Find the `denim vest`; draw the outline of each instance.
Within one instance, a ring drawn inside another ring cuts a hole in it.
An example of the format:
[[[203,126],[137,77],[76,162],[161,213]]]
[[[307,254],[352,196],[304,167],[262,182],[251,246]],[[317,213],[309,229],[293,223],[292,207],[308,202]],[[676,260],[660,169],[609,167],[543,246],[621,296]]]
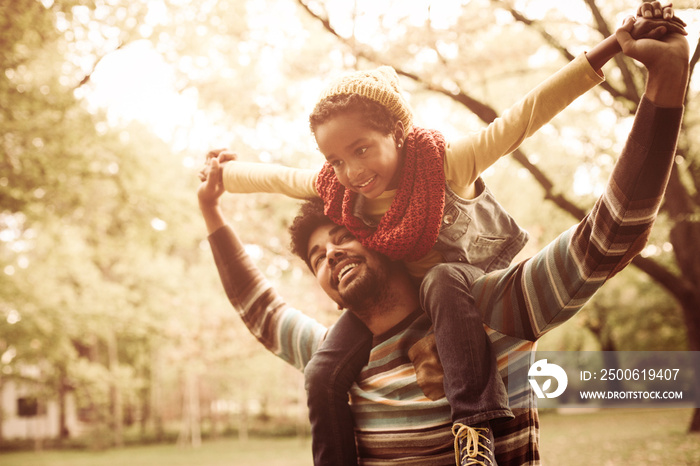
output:
[[[475,183],[477,197],[468,200],[460,197],[447,185],[445,195],[445,204],[441,229],[434,248],[442,254],[446,262],[466,262],[487,272],[505,268],[522,249],[529,239],[528,233],[519,227],[515,221],[497,201],[482,179],[478,178]]]
[[[507,267],[518,252],[522,250],[529,237],[528,233],[520,228],[515,221],[497,201],[480,177],[475,181],[475,189],[478,194],[475,198],[467,200],[460,197],[446,184],[443,217],[439,235],[434,248],[442,254],[445,262],[461,262],[470,264],[487,272]],[[378,224],[363,214],[364,200],[363,196],[357,196],[352,213],[370,227],[376,227]]]

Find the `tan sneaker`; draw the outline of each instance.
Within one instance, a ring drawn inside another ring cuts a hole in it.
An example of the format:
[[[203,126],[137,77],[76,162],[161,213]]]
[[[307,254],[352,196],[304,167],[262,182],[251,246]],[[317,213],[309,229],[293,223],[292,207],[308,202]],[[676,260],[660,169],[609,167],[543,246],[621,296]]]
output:
[[[492,430],[488,426],[488,422],[483,422],[473,428],[459,423],[455,423],[452,428],[452,432],[455,437],[455,456],[457,466],[497,466],[493,449],[494,447],[494,439]]]

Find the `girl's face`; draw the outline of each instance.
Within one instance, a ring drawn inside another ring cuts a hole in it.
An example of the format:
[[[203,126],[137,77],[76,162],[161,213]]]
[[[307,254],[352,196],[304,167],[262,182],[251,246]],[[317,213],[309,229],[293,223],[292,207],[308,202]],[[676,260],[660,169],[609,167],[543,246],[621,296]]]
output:
[[[398,175],[401,164],[397,142],[403,143],[403,125],[398,121],[394,134],[385,134],[367,127],[358,113],[339,114],[316,128],[315,134],[318,147],[333,168],[340,183],[350,190],[371,199],[375,198],[385,191],[398,188]]]

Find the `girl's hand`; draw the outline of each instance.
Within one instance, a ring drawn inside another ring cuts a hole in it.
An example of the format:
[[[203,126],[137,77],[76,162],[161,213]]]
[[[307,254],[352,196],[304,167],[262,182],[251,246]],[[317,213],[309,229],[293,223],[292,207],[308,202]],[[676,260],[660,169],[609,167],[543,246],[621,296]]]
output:
[[[652,2],[644,2],[638,7],[637,16],[649,19],[661,19],[669,21],[676,22],[685,28],[686,24],[679,18],[675,17],[672,5],[671,3],[662,7],[659,1],[654,1]]]
[[[223,164],[237,159],[236,154],[223,149],[209,151],[206,157],[205,163],[199,173],[199,177],[202,182],[199,187],[197,192],[200,206],[216,206],[221,196],[225,191],[223,183]]]
[[[687,35],[685,29],[686,23],[681,19],[675,16],[674,11],[671,4],[662,7],[659,1],[644,3],[638,8],[633,28],[629,31],[633,39],[640,39],[644,38],[651,39],[660,39],[669,33],[675,33]]]

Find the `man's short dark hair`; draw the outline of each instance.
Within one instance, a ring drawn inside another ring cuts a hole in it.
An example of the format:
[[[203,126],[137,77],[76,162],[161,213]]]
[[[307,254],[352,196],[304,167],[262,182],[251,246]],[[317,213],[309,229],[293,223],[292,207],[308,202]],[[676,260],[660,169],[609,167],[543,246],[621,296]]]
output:
[[[294,219],[289,229],[291,237],[291,242],[290,247],[292,252],[301,258],[306,263],[310,270],[313,270],[310,263],[308,255],[308,245],[310,237],[315,230],[322,226],[334,223],[324,214],[323,201],[319,198],[313,198],[308,200],[302,205],[298,214]]]

